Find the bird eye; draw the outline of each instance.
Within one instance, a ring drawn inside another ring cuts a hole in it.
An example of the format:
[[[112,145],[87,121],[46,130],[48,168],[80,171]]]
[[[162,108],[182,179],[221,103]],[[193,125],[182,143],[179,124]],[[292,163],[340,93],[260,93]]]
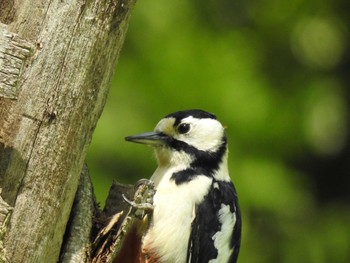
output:
[[[180,124],[177,128],[177,130],[180,134],[184,134],[188,132],[189,132],[190,128],[191,128],[190,124],[186,123],[184,123]]]

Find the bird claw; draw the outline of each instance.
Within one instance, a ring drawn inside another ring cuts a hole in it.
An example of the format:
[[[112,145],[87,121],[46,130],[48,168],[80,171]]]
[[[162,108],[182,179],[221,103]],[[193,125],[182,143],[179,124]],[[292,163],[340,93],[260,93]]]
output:
[[[154,182],[151,180],[145,178],[141,178],[143,179],[138,180],[135,185],[136,186],[134,186],[136,190],[141,186],[144,185],[148,187],[148,189],[154,189]]]
[[[147,201],[143,203],[137,203],[128,199],[123,193],[122,195],[123,199],[134,208],[137,209],[143,210],[146,211],[153,211],[154,207],[152,203],[147,202]]]
[[[127,198],[124,194],[122,196],[125,201],[134,209],[135,209],[135,216],[142,219],[145,215],[146,214],[150,214],[153,210],[154,209],[153,202],[153,197],[155,193],[154,185],[153,181],[152,181],[148,179],[140,179],[135,185],[135,190],[134,200],[132,201]]]

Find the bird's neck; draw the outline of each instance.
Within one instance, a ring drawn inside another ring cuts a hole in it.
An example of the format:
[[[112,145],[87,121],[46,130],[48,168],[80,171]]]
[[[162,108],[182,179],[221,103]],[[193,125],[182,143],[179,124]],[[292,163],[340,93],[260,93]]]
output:
[[[217,162],[213,162],[209,161],[205,163],[199,162],[188,154],[181,152],[172,152],[164,150],[157,150],[156,155],[158,163],[158,166],[151,178],[154,182],[156,187],[160,182],[162,180],[172,180],[176,179],[177,175],[181,178],[180,182],[188,181],[195,177],[192,175],[202,175],[210,177],[216,180],[225,181],[231,181],[228,170],[228,164],[227,159],[228,151],[225,152]],[[187,178],[183,176],[190,176]]]
[[[181,167],[188,166],[193,162],[193,158],[188,154],[182,151],[173,151],[166,148],[157,148],[155,151],[157,162],[159,167],[171,167],[175,168],[179,166]]]

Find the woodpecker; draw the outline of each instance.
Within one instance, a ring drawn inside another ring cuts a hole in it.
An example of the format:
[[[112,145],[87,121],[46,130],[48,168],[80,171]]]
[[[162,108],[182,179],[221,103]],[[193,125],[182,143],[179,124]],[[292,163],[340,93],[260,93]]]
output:
[[[164,117],[155,127],[154,131],[126,137],[127,141],[149,145],[154,148],[158,166],[150,179],[155,187],[155,193],[153,197],[153,210],[149,227],[142,239],[142,258],[139,262],[157,263],[236,263],[239,251],[241,238],[241,216],[236,191],[229,175],[227,161],[228,150],[225,129],[212,113],[195,109],[175,112]]]

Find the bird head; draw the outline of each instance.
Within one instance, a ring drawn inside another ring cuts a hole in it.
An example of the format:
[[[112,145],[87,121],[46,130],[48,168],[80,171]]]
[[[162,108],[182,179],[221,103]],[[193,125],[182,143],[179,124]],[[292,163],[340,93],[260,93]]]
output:
[[[159,165],[195,164],[199,162],[201,165],[209,164],[212,162],[219,162],[226,151],[226,138],[224,128],[216,118],[215,115],[202,110],[186,110],[176,112],[168,115],[159,121],[153,132],[149,132],[126,137],[127,141],[150,145],[155,149],[156,154]]]

